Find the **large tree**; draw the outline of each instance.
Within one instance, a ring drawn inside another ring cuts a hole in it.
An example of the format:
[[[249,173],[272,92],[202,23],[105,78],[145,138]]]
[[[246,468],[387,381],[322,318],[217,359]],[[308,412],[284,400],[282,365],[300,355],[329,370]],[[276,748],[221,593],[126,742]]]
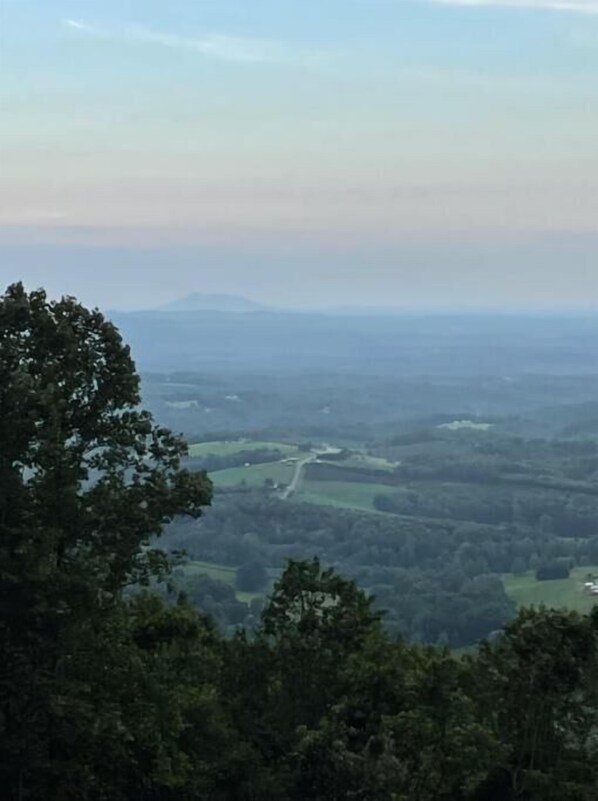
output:
[[[85,627],[101,627],[119,603],[124,586],[144,582],[166,568],[166,557],[151,544],[165,524],[181,513],[197,517],[211,498],[211,484],[204,473],[191,474],[180,468],[186,448],[183,440],[155,424],[150,414],[140,408],[140,382],[129,351],[116,328],[96,310],[88,310],[71,297],[50,302],[42,290],[27,293],[21,284],[14,284],[0,298],[0,645],[3,657],[0,669],[0,738],[3,743],[0,780],[16,798],[28,798],[28,776],[52,762],[50,728],[62,703],[59,689],[72,664]]]

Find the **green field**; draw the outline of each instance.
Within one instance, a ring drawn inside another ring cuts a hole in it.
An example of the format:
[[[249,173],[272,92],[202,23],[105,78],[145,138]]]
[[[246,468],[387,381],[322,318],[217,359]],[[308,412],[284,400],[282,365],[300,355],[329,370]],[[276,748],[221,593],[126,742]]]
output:
[[[232,487],[240,485],[244,482],[247,487],[262,487],[268,477],[278,484],[288,484],[292,479],[296,464],[284,464],[280,462],[272,462],[246,467],[238,467],[221,470],[210,473],[210,477],[217,487]]]
[[[211,578],[231,586],[236,592],[236,596],[239,601],[246,603],[257,597],[262,597],[263,593],[253,593],[240,591],[236,590],[236,574],[237,568],[229,566],[209,563],[194,560],[185,564],[183,569],[187,575],[197,575],[202,574],[207,575]]]
[[[466,429],[482,431],[487,431],[493,428],[494,424],[488,423],[474,422],[470,420],[456,420],[452,422],[438,425],[437,428],[450,430],[451,431],[457,431]]]
[[[356,468],[363,468],[372,470],[383,470],[390,471],[394,470],[398,463],[389,461],[383,457],[375,456],[363,453],[353,453],[348,458],[341,461],[331,461],[329,463],[339,467]],[[322,459],[323,462],[327,462],[325,455]]]
[[[189,446],[189,455],[193,457],[203,457],[208,455],[227,456],[247,451],[258,450],[278,450],[285,455],[295,454],[297,451],[297,447],[286,443],[255,440],[238,439],[240,440],[206,442],[193,444]]]
[[[204,574],[214,579],[235,587],[236,568],[229,566],[193,560],[186,563],[184,566],[185,573],[190,575],[199,574]]]
[[[598,601],[598,596],[590,596],[583,591],[583,583],[587,574],[598,575],[598,567],[579,567],[572,570],[569,578],[549,581],[537,581],[532,573],[520,575],[505,574],[502,578],[508,596],[514,600],[518,606],[536,606],[543,605],[554,608],[564,608],[584,613],[588,613]]]
[[[373,501],[376,495],[383,494],[391,494],[395,491],[393,487],[376,484],[348,482],[306,480],[301,484],[301,488],[295,497],[297,501],[334,506],[340,508],[349,508],[371,512],[375,511]]]

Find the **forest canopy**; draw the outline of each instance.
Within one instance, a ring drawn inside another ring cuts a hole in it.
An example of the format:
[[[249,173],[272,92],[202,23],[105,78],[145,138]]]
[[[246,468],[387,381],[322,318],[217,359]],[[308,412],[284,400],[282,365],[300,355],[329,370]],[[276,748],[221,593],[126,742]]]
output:
[[[371,597],[352,581],[314,559],[290,560],[279,577],[254,629],[226,637],[182,595],[163,598],[152,589],[169,574],[169,558],[156,544],[163,527],[179,515],[197,518],[211,501],[212,486],[204,471],[191,473],[181,467],[187,446],[141,408],[139,381],[131,356],[114,325],[70,298],[50,302],[43,291],[28,292],[17,283],[0,296],[0,705],[0,779],[5,797],[19,801],[205,801],[515,801],[590,801],[598,793],[598,612],[587,616],[545,609],[526,610],[471,653],[460,657],[443,648],[409,644],[387,632]],[[254,580],[261,565],[249,564]]]

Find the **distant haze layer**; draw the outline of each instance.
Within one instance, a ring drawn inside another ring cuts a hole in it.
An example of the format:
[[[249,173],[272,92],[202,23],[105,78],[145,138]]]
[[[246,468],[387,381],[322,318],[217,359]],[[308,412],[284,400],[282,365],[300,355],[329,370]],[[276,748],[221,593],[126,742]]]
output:
[[[444,238],[407,237],[398,244],[350,239],[341,247],[335,247],[325,238],[256,239],[241,234],[228,240],[180,245],[165,243],[125,246],[118,242],[75,243],[53,238],[0,237],[0,284],[23,280],[29,288],[44,286],[54,296],[71,293],[89,304],[108,309],[148,309],[176,302],[192,293],[240,295],[255,304],[287,308],[378,307],[410,308],[585,307],[598,305],[598,235],[554,235],[505,237],[495,241],[467,235]]]
[[[573,375],[595,374],[598,370],[598,317],[594,316],[435,314],[341,315],[294,313],[272,311],[240,312],[197,311],[179,312],[151,311],[113,315],[132,351],[140,369],[144,371],[173,372],[293,374],[346,373],[385,376],[498,376],[509,383],[517,376],[530,374]]]

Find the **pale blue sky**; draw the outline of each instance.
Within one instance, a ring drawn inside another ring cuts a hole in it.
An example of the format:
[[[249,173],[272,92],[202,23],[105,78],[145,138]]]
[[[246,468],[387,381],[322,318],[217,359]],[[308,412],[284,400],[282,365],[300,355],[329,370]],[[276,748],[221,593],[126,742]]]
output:
[[[460,298],[472,305],[598,303],[598,97],[598,0],[181,0],[1,0],[0,5],[0,282],[20,277],[112,306],[146,305],[186,291],[237,291],[278,304],[332,303],[451,304]]]

